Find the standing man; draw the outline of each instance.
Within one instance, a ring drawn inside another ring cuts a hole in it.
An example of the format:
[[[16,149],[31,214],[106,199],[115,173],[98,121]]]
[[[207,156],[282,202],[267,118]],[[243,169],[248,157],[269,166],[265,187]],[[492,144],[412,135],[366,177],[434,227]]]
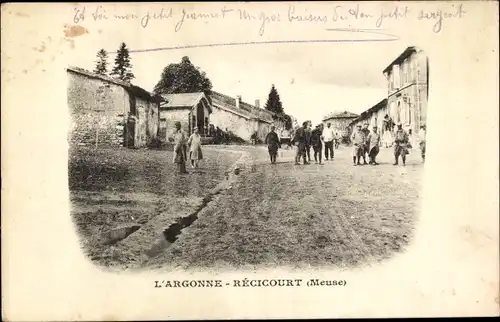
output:
[[[366,160],[366,156],[369,152],[369,149],[368,144],[364,144],[363,149],[362,156],[364,161],[364,165],[366,165],[367,164]],[[369,136],[370,132],[369,128],[369,124],[366,122],[365,121],[362,131],[365,137],[365,139]]]
[[[173,161],[177,164],[177,169],[180,174],[187,174],[186,167],[187,151],[186,140],[187,140],[185,132],[181,128],[181,123],[176,121],[175,126],[175,130],[173,135],[174,139],[174,157]]]
[[[307,128],[305,128],[306,139],[305,146],[307,158],[308,162],[311,162],[310,153],[311,143],[312,127],[312,123],[311,121],[307,121],[308,125],[307,124]]]
[[[376,156],[378,155],[379,151],[379,146],[381,137],[377,130],[376,124],[373,128],[372,132],[368,135],[367,140],[368,151],[370,162],[369,160],[369,164],[375,165],[379,165],[376,161]]]
[[[392,145],[392,134],[394,126],[394,123],[387,113],[384,117],[383,122],[383,129],[382,127],[383,133],[383,141],[386,149],[387,148],[391,145]]]
[[[319,164],[323,166],[322,159],[322,149],[323,145],[322,138],[322,134],[321,125],[317,125],[315,129],[315,130],[312,131],[311,140],[311,144],[313,148],[314,152],[314,159],[316,164],[318,164],[318,158],[319,160]]]
[[[365,135],[361,129],[361,124],[356,125],[356,129],[353,133],[351,137],[351,141],[353,142],[353,160],[354,166],[359,165],[361,164],[360,159],[364,152],[364,146],[366,139]]]
[[[405,165],[406,160],[406,156],[408,153],[407,147],[408,141],[408,134],[402,129],[402,125],[400,122],[397,126],[397,130],[395,134],[394,141],[395,146],[394,150],[395,162],[393,165],[398,165],[398,160],[400,155],[401,156],[403,164],[404,167]]]
[[[276,164],[276,159],[279,147],[280,147],[280,143],[279,138],[276,132],[275,131],[275,126],[271,126],[271,130],[270,131],[267,135],[265,139],[265,142],[268,146],[268,150],[270,158],[271,164]]]
[[[327,128],[323,130],[323,134],[325,145],[325,160],[328,161],[330,156],[331,161],[332,160],[334,159],[334,152],[333,147],[334,135],[333,128],[331,128],[331,123],[327,123]]]
[[[419,143],[421,151],[422,162],[425,162],[425,157],[426,139],[426,126],[425,124],[420,127],[419,136]]]
[[[303,158],[303,162],[305,166],[306,165],[310,164],[306,159],[306,132],[308,125],[309,122],[304,122],[302,127],[299,127],[295,132],[294,139],[293,137],[293,142],[297,147],[296,153],[295,162],[296,165],[300,165],[300,159]]]

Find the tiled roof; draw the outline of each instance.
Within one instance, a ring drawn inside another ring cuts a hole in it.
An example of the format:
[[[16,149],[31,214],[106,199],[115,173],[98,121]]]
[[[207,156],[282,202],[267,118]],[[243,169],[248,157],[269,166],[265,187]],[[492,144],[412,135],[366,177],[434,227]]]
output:
[[[361,113],[361,115],[355,119],[349,124],[352,125],[357,122],[364,120],[371,116],[371,114],[377,111],[382,108],[387,106],[387,99],[383,99],[375,105],[373,106],[369,109]]]
[[[324,118],[324,120],[334,119],[345,118],[355,118],[359,115],[346,111],[343,112],[335,113],[329,115]]]
[[[221,106],[227,110],[240,115],[248,119],[253,118],[258,118],[269,123],[273,121],[272,118],[273,113],[261,108],[252,105],[242,101],[240,102],[240,106],[238,109],[236,106],[236,99],[227,95],[215,91],[211,91],[212,103]]]
[[[99,79],[107,82],[126,87],[130,86],[130,83],[105,75],[96,74],[96,73],[89,71],[79,67],[73,66],[69,66],[68,65],[67,70],[68,71],[80,74],[87,76],[91,78]]]
[[[406,58],[410,56],[414,53],[420,51],[417,47],[413,46],[409,46],[411,47],[408,47],[390,64],[383,70],[383,73],[389,72],[390,70],[393,65],[402,63]]]
[[[84,69],[79,67],[73,66],[68,66],[67,71],[75,73],[86,76],[92,78],[97,79],[120,86],[124,88],[129,92],[137,97],[139,97],[150,100],[159,100],[161,97],[155,96],[148,91],[138,86],[134,85],[129,82],[122,81],[122,80],[111,77],[107,75],[101,75]]]
[[[203,92],[198,92],[194,93],[188,93],[168,94],[164,94],[160,96],[167,102],[160,104],[160,108],[164,109],[177,108],[189,107],[190,108],[196,105],[204,98],[206,98]]]

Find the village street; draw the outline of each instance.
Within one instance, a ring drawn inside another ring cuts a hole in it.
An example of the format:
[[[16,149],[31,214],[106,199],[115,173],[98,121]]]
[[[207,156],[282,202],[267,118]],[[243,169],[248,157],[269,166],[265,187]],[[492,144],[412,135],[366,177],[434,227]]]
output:
[[[170,173],[174,169],[171,152],[162,150],[128,150],[119,158],[109,158],[108,163],[96,166],[106,170],[98,171],[83,168],[92,166],[88,158],[84,162],[74,161],[74,170],[78,175],[70,185],[73,208],[72,215],[82,237],[85,251],[96,264],[119,268],[196,269],[200,268],[284,266],[322,266],[351,267],[381,260],[403,250],[412,238],[412,230],[418,214],[420,182],[423,168],[417,148],[409,155],[406,167],[393,166],[392,149],[381,148],[378,166],[352,166],[350,147],[341,147],[335,151],[335,160],[324,165],[293,165],[294,151],[281,149],[277,165],[269,165],[266,146],[205,146],[202,168],[183,176]],[[133,162],[126,172],[120,173],[120,164]],[[117,153],[110,150],[101,153]]]

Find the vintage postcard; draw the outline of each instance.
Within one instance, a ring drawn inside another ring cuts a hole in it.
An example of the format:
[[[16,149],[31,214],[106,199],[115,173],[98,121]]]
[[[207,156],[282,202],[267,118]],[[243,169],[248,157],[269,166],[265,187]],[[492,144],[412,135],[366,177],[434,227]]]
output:
[[[498,1],[333,2],[243,2],[71,3],[3,4],[2,12],[2,318],[11,321],[87,321],[195,319],[499,316],[498,91]]]

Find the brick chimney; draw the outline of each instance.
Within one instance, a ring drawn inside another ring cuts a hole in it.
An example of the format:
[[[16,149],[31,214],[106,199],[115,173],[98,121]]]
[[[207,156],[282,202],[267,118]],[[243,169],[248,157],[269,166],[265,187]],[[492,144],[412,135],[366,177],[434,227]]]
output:
[[[261,100],[257,99],[255,101],[255,106],[258,108],[260,108],[260,101]]]
[[[241,98],[242,100],[241,95],[237,95],[236,98],[235,103],[236,101],[236,108],[240,108]]]

